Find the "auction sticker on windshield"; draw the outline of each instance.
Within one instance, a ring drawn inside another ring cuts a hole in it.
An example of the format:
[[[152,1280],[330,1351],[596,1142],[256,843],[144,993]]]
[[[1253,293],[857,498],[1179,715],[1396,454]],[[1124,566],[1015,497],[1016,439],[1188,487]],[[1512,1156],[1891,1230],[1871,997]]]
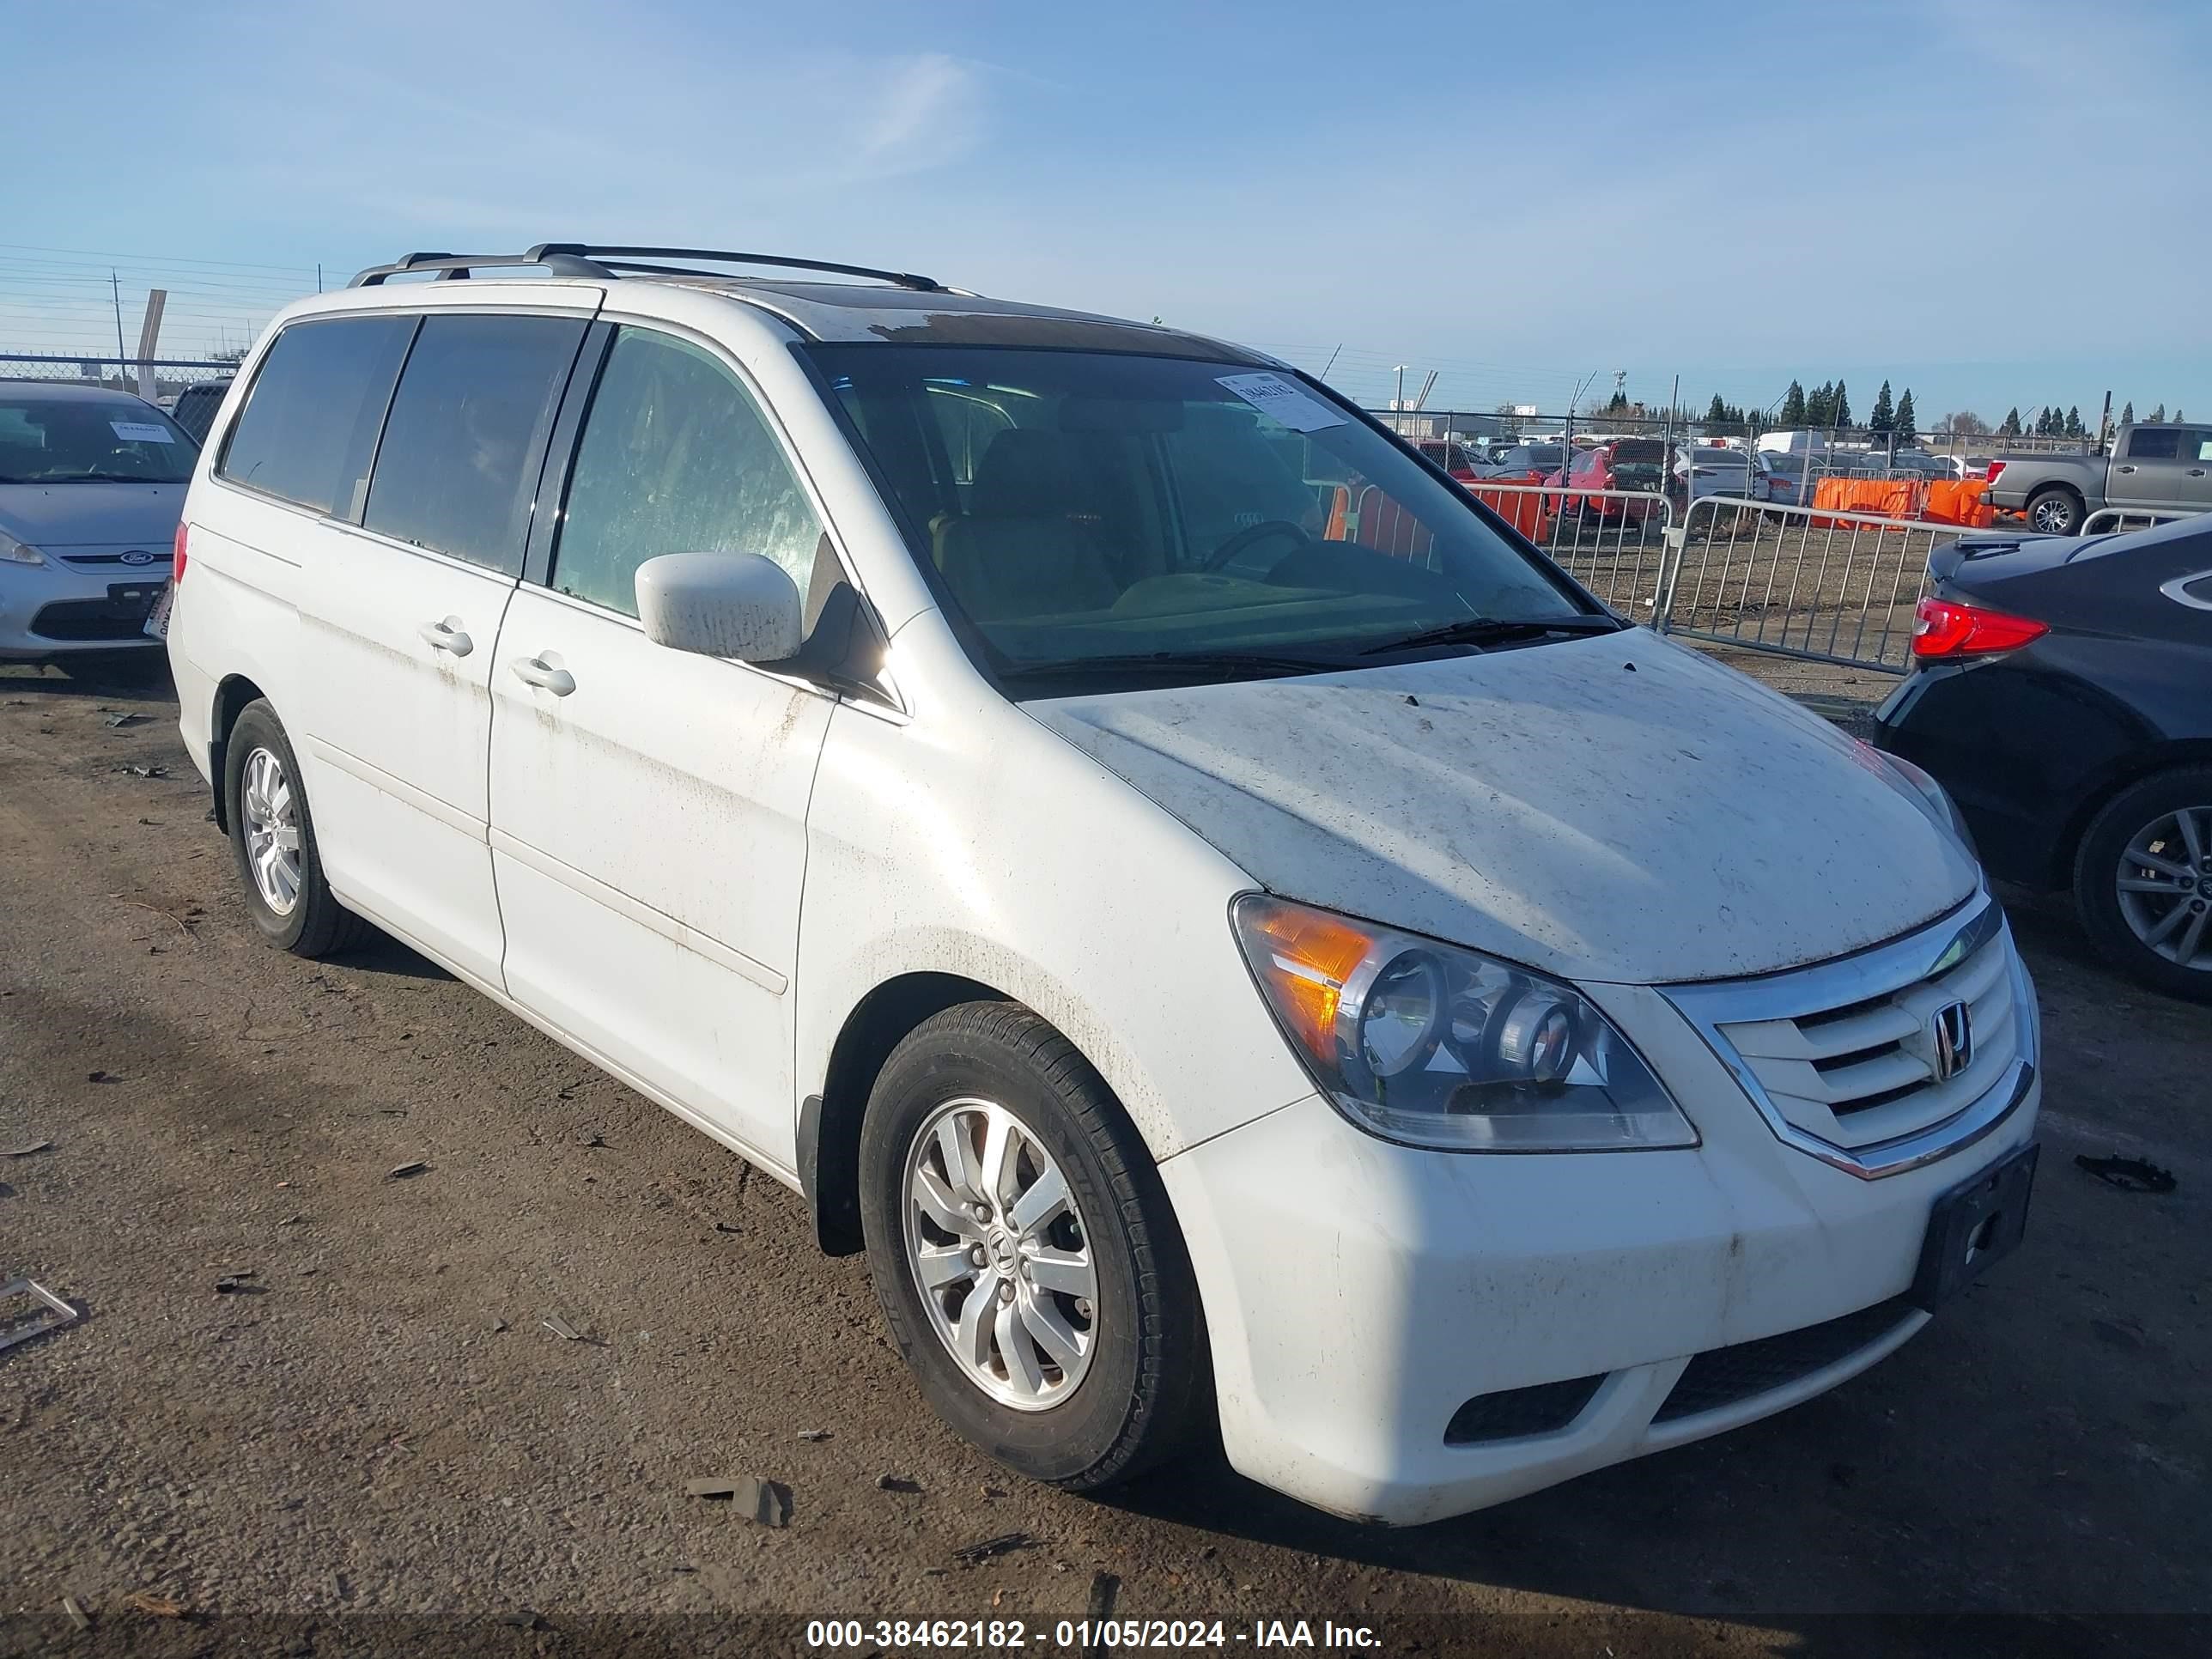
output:
[[[117,421],[111,421],[109,424],[118,440],[125,441],[140,441],[168,444],[173,441],[173,435],[168,428],[157,423]]]
[[[1256,373],[1217,377],[1218,384],[1291,430],[1307,432],[1345,423],[1343,416],[1289,380],[1272,373]]]

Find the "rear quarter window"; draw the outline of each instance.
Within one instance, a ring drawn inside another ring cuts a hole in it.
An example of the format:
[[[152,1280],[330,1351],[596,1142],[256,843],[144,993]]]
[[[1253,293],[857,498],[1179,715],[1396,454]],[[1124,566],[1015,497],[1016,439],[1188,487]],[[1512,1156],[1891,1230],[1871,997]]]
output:
[[[264,355],[245,406],[230,427],[216,470],[218,476],[320,513],[351,516],[401,362],[416,323],[413,316],[379,315],[305,320],[288,326]]]

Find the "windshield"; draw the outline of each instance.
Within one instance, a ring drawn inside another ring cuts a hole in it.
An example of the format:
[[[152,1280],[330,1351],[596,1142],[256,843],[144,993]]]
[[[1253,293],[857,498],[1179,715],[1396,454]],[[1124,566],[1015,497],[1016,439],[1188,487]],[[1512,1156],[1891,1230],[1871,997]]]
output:
[[[135,400],[106,398],[42,398],[34,394],[0,393],[0,484],[39,484],[95,482],[180,483],[188,480],[198,452],[190,438],[163,412]]]
[[[1051,694],[1141,675],[1161,684],[1340,666],[1403,641],[1407,650],[1453,647],[1414,638],[1476,622],[1586,623],[1595,615],[1568,585],[1481,514],[1470,496],[1291,377],[1224,363],[1097,353],[920,345],[826,345],[810,348],[973,648],[1000,677],[1054,683]]]

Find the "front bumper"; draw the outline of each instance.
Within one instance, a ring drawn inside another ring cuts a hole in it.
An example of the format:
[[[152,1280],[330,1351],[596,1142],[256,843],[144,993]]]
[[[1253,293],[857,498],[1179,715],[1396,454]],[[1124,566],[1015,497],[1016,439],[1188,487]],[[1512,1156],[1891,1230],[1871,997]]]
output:
[[[1637,1043],[1698,1126],[1703,1144],[1685,1151],[1520,1155],[1425,1153],[1362,1134],[1317,1095],[1168,1160],[1161,1169],[1190,1249],[1211,1333],[1224,1441],[1232,1464],[1249,1476],[1331,1512],[1390,1524],[1416,1524],[1495,1504],[1615,1462],[1717,1433],[1812,1397],[1881,1359],[1917,1330],[1928,1316],[1907,1304],[1931,1206],[1940,1196],[2033,1137],[2039,1084],[1993,1128],[1954,1155],[1871,1181],[1784,1145],[1688,1021],[1650,988],[1583,987]]]
[[[81,653],[149,649],[158,644],[142,632],[151,599],[118,599],[114,590],[155,592],[168,578],[169,563],[166,556],[145,566],[120,563],[121,550],[73,547],[59,550],[44,550],[45,563],[31,566],[0,562],[0,660],[43,660]],[[75,563],[77,558],[105,560],[96,563]]]

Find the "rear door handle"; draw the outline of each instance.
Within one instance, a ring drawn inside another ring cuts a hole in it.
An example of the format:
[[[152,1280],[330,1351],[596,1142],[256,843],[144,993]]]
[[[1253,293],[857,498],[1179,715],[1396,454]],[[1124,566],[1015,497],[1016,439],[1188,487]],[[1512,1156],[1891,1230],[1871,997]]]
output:
[[[418,635],[434,648],[448,652],[458,657],[467,657],[474,649],[471,636],[462,629],[460,619],[455,616],[449,616],[441,621],[423,623],[418,627]]]
[[[541,653],[538,656],[515,659],[511,665],[512,671],[527,684],[549,690],[557,696],[566,696],[575,690],[574,676],[560,665],[558,657],[550,653]]]

